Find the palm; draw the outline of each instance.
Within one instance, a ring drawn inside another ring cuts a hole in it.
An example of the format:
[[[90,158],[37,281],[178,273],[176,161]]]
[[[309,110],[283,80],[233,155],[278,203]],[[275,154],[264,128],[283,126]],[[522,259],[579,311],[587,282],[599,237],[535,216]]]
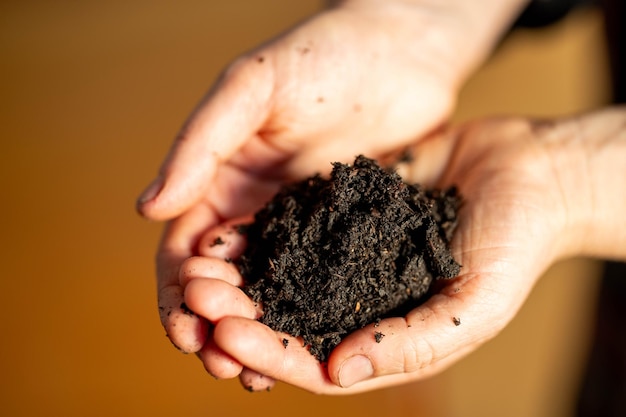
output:
[[[530,122],[523,120],[490,120],[476,123],[457,138],[448,166],[442,179],[444,183],[458,184],[467,201],[454,243],[465,271],[470,274],[479,275],[503,274],[501,275],[536,277],[553,257],[555,243],[553,239],[559,229],[561,220],[557,215],[562,204],[560,199],[559,186],[550,165],[550,151],[534,137]],[[536,261],[532,262],[518,262],[524,258]],[[545,258],[545,262],[535,262]]]
[[[514,315],[544,268],[554,260],[561,223],[563,206],[559,198],[557,179],[551,169],[550,154],[543,145],[533,139],[527,122],[506,120],[479,124],[460,135],[432,139],[417,146],[415,169],[409,176],[416,180],[444,185],[456,184],[465,198],[459,226],[453,244],[453,252],[463,266],[460,277],[446,283],[434,297],[402,318],[392,318],[382,321],[378,330],[388,335],[381,344],[373,342],[371,329],[367,327],[350,335],[332,352],[327,371],[303,348],[294,342],[286,350],[279,341],[287,335],[277,335],[250,317],[226,317],[215,322],[214,342],[223,350],[246,366],[260,373],[318,392],[351,392],[376,388],[419,378],[438,371],[496,334]],[[335,384],[345,382],[340,375],[344,360],[356,352],[366,355],[373,363],[390,365],[378,374],[394,374],[368,380],[349,389],[341,389]],[[202,316],[205,301],[212,298],[233,298],[228,292],[204,291],[202,282],[189,287],[188,300],[199,300],[193,305]],[[447,149],[433,165],[445,167],[444,174],[433,177],[429,172],[420,172],[420,158],[433,159],[432,146]],[[455,326],[453,318],[461,319],[462,326]]]

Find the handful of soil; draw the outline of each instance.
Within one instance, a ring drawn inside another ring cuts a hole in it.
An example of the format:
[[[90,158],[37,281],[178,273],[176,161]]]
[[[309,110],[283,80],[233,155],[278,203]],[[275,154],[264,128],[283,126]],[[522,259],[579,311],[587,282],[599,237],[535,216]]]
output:
[[[456,222],[456,214],[461,202],[454,188],[445,191],[425,190],[418,186],[404,183],[398,174],[382,169],[372,160],[359,155],[352,166],[334,162],[330,180],[317,176],[283,188],[255,217],[254,223],[246,227],[247,249],[237,263],[246,283],[243,289],[253,300],[262,303],[264,314],[259,320],[274,330],[302,337],[310,352],[322,362],[326,361],[331,350],[349,333],[381,318],[403,314],[423,302],[434,279],[456,277],[461,267],[452,257],[448,247]],[[382,339],[381,333],[376,333],[376,342]]]

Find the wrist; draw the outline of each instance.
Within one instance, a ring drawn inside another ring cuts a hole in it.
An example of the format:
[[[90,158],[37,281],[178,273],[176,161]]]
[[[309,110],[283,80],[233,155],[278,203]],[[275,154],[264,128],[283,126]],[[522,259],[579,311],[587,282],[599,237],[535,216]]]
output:
[[[403,42],[405,53],[419,56],[432,51],[439,56],[433,57],[445,66],[451,80],[459,87],[465,80],[486,58],[491,52],[503,33],[507,30],[529,0],[486,0],[478,2],[470,2],[463,0],[329,0],[328,6],[365,13],[387,21],[390,30],[406,30],[399,42]],[[419,47],[411,48],[411,44]]]
[[[586,255],[608,259],[617,259],[626,260],[626,222],[623,217],[626,212],[626,134],[624,130],[626,123],[626,108],[613,107],[590,115],[581,119],[579,125],[581,146],[584,146],[586,158],[585,162],[589,173],[590,203],[586,205],[587,209],[583,218],[584,222],[582,228],[586,233],[581,252]]]
[[[562,195],[564,214],[563,232],[560,241],[561,252],[563,256],[589,256],[607,259],[626,259],[626,223],[623,218],[626,208],[626,138],[623,127],[626,123],[626,109],[611,108],[579,117],[567,119],[545,129],[540,128],[538,135],[546,144],[551,156],[552,168]]]

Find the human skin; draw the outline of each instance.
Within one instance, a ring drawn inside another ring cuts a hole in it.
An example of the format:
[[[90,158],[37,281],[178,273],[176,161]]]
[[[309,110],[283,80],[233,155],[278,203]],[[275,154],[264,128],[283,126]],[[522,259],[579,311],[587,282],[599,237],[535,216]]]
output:
[[[183,305],[183,290],[178,280],[185,260],[198,254],[197,243],[206,230],[229,219],[250,214],[272,195],[282,183],[331,169],[329,161],[350,162],[358,153],[377,158],[393,152],[440,127],[453,109],[458,90],[466,78],[485,58],[524,2],[520,0],[486,0],[481,2],[420,0],[402,1],[351,0],[339,2],[274,39],[243,55],[228,67],[182,128],[154,181],[138,199],[137,210],[151,220],[169,220],[157,253],[157,276],[160,317],[169,338],[180,350],[219,359],[211,361],[210,373],[228,375],[238,372],[248,378],[263,382],[263,376],[244,368],[207,338],[208,321],[189,312]]]
[[[536,282],[547,268],[558,260],[574,256],[590,256],[608,259],[626,259],[626,230],[622,218],[626,203],[626,108],[608,108],[594,113],[550,121],[509,118],[485,119],[430,137],[413,147],[417,160],[398,169],[410,181],[440,187],[456,185],[464,199],[451,249],[462,267],[458,277],[445,283],[432,298],[403,317],[384,319],[375,330],[386,334],[381,343],[375,343],[370,326],[352,333],[334,349],[326,366],[321,364],[297,341],[288,335],[275,332],[256,320],[262,311],[238,288],[242,281],[235,268],[228,267],[228,272],[214,273],[225,266],[224,256],[238,256],[246,242],[225,223],[207,231],[198,249],[203,256],[188,259],[180,276],[186,303],[195,313],[207,319],[213,326],[211,341],[222,353],[266,380],[246,381],[247,373],[242,374],[242,382],[258,389],[270,386],[272,380],[280,380],[316,393],[343,394],[365,391],[417,380],[439,372],[499,333],[515,315]],[[220,369],[220,362],[209,355],[202,358],[207,369]],[[217,236],[225,237],[226,244],[217,249],[211,244]],[[283,337],[291,341],[285,349]]]

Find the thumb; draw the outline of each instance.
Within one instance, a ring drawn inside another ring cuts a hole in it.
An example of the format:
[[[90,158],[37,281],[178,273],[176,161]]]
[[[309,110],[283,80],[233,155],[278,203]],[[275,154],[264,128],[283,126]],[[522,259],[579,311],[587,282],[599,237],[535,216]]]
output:
[[[329,376],[334,383],[345,388],[366,380],[387,375],[396,375],[403,374],[403,379],[417,379],[436,374],[461,358],[495,335],[505,325],[512,313],[502,313],[498,306],[505,308],[508,304],[504,296],[496,300],[491,290],[477,290],[482,277],[459,277],[423,305],[410,312],[407,316],[386,319],[376,324],[371,324],[353,333],[343,340],[332,352],[328,365]]]
[[[226,161],[250,139],[262,126],[269,114],[269,100],[273,87],[273,78],[269,65],[263,65],[264,60],[258,60],[251,57],[244,57],[237,61],[225,72],[191,116],[173,144],[156,178],[137,199],[137,209],[140,214],[152,220],[164,220],[176,217],[191,207],[204,197],[210,188],[219,166]]]

